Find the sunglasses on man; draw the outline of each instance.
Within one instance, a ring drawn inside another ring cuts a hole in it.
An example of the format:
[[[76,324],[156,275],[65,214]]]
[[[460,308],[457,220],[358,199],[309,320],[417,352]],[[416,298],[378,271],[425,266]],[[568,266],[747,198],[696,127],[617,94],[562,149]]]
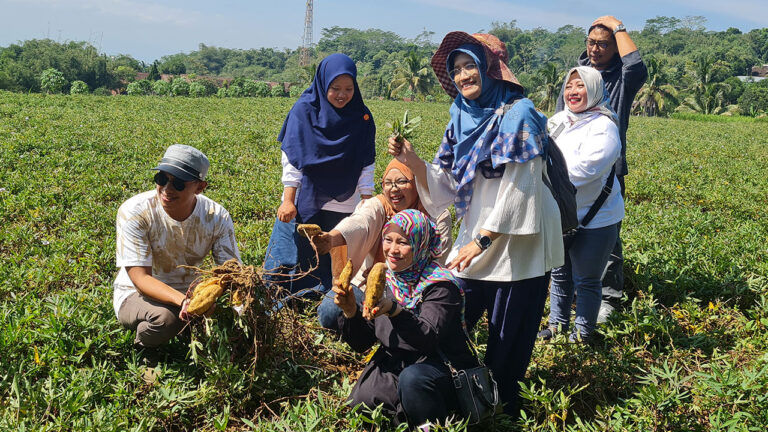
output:
[[[161,171],[158,171],[154,177],[154,181],[158,186],[163,187],[169,182],[169,175]],[[174,177],[171,182],[173,186],[176,190],[180,192],[184,190],[186,185],[184,180],[179,179]]]
[[[610,45],[610,41],[602,41],[594,40],[590,38],[585,38],[585,42],[589,48],[594,47],[596,44],[599,48],[599,49],[603,50],[607,49]]]

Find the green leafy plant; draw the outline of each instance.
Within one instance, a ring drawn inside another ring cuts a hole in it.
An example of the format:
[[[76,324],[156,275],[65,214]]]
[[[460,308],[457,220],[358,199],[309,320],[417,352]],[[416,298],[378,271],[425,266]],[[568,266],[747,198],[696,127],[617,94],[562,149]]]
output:
[[[70,90],[70,94],[87,94],[91,91],[90,90],[88,86],[85,82],[78,80],[71,82]]]
[[[346,402],[364,359],[328,333],[312,328],[312,345],[326,350],[322,356],[289,358],[272,368],[254,365],[236,316],[223,297],[216,314],[194,331],[194,340],[179,338],[158,350],[158,364],[152,369],[132,347],[133,334],[119,325],[112,304],[112,283],[116,274],[114,217],[121,202],[154,186],[147,168],[155,165],[169,143],[188,143],[206,152],[212,163],[206,195],[222,204],[232,216],[243,262],[254,266],[263,263],[280,196],[280,149],[273,140],[293,102],[287,98],[243,99],[50,97],[2,91],[0,97],[0,160],[11,162],[0,165],[0,421],[0,430],[44,430],[155,431],[172,430],[301,431],[308,427],[345,432],[397,430],[381,410],[347,406]],[[565,334],[547,344],[536,344],[522,388],[528,389],[518,419],[500,416],[489,431],[531,430],[548,431],[763,431],[768,421],[768,267],[766,256],[765,192],[768,188],[767,148],[768,122],[753,118],[687,114],[669,118],[633,117],[627,133],[630,174],[627,178],[626,215],[622,228],[626,301],[614,317],[599,330],[603,340],[588,346],[569,345]],[[416,134],[425,138],[418,150],[424,160],[434,155],[449,117],[446,104],[371,100],[365,101],[376,119],[402,118],[405,108],[423,117]],[[377,137],[376,177],[386,167],[386,131]],[[301,321],[315,327],[314,304],[308,303]],[[484,323],[476,326],[478,347],[485,351]],[[336,359],[337,368],[324,369],[319,362]],[[457,420],[444,430],[467,430]],[[157,378],[148,383],[143,378],[150,368]]]
[[[59,93],[67,82],[62,72],[54,68],[50,68],[43,71],[40,77],[40,83],[41,89],[47,93]]]
[[[402,121],[398,119],[395,120],[391,123],[386,123],[386,125],[390,131],[390,137],[394,138],[396,141],[401,142],[405,139],[409,141],[414,131],[421,123],[421,116],[410,118],[406,109]]]

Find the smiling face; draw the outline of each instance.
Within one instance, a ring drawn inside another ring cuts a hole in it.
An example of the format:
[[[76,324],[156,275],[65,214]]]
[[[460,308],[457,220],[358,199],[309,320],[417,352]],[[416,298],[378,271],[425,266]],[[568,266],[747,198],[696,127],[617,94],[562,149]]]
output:
[[[389,268],[395,272],[406,270],[413,264],[413,249],[408,239],[402,229],[396,225],[392,224],[387,231],[382,237],[382,244],[384,256]]]
[[[587,40],[587,53],[592,67],[599,70],[603,70],[609,66],[614,56],[618,51],[617,45],[613,33],[602,27],[596,26],[589,33]],[[606,47],[602,49],[601,45]]]
[[[162,206],[168,215],[174,219],[179,220],[183,220],[190,215],[194,208],[196,201],[196,194],[201,193],[205,188],[208,182],[202,181],[188,181],[184,182],[185,186],[182,191],[177,190],[173,184],[174,177],[170,174],[161,171],[160,173],[166,176],[168,179],[167,183],[163,186],[156,184],[156,190]]]
[[[418,196],[415,186],[412,181],[405,176],[400,170],[392,168],[387,172],[382,181],[384,196],[389,200],[396,212],[411,208],[416,204]]]
[[[576,71],[574,71],[569,77],[565,87],[564,96],[564,100],[571,112],[578,113],[582,112],[586,109],[588,102],[587,90],[586,86]]]
[[[454,59],[452,70],[457,70],[457,73],[453,77],[454,82],[464,98],[471,100],[477,99],[482,94],[482,85],[480,73],[473,58],[464,53],[458,53]],[[466,66],[468,65],[475,65],[474,68]]]
[[[349,75],[345,74],[339,76],[332,81],[327,90],[327,99],[335,108],[340,109],[344,107],[351,100],[355,93],[354,82],[353,78]]]

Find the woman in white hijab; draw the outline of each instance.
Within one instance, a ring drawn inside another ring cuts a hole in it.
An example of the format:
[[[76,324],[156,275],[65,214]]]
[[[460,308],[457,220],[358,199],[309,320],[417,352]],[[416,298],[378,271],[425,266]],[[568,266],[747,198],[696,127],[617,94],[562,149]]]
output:
[[[571,305],[576,291],[576,308],[575,329],[568,338],[573,342],[586,342],[594,331],[601,301],[602,275],[617,235],[618,226],[624,216],[624,206],[619,187],[610,188],[616,181],[613,167],[620,153],[621,147],[616,114],[611,110],[601,73],[592,67],[577,67],[570,70],[565,77],[562,93],[566,109],[554,115],[547,123],[549,132],[555,139],[566,160],[570,179],[576,188],[577,211],[580,224],[579,229],[566,240],[565,265],[552,270],[549,327],[538,333],[541,339],[550,339],[557,332],[566,332],[569,328]]]

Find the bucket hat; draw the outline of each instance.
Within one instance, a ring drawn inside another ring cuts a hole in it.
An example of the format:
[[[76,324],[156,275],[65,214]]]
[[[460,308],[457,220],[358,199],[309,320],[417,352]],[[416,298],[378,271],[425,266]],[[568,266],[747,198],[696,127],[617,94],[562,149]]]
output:
[[[460,31],[455,31],[447,34],[443,39],[439,47],[433,56],[431,62],[431,66],[444,90],[454,99],[458,94],[458,90],[450,76],[446,66],[447,59],[452,51],[464,44],[475,44],[483,47],[486,59],[487,67],[486,73],[490,78],[508,82],[517,88],[521,92],[525,91],[515,76],[507,66],[508,54],[505,44],[494,35],[481,33],[470,34]]]
[[[159,164],[153,170],[167,172],[175,177],[185,181],[199,180],[201,181],[205,180],[210,164],[208,158],[199,150],[191,146],[179,144],[174,144],[169,146]]]

